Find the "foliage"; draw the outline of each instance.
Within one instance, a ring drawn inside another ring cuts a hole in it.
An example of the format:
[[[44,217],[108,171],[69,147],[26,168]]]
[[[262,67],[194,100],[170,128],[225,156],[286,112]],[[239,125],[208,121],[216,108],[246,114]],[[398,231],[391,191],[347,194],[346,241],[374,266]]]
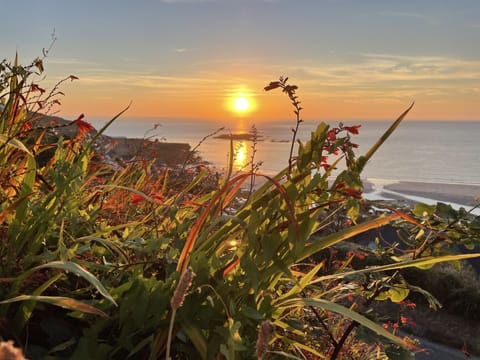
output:
[[[335,253],[337,245],[361,233],[394,222],[407,222],[415,227],[417,241],[421,241],[420,230],[440,237],[440,229],[434,224],[399,212],[357,223],[362,191],[361,171],[373,154],[408,113],[408,108],[367,153],[357,158],[352,136],[358,133],[359,126],[330,128],[326,123],[320,123],[307,143],[298,142],[298,155],[289,159],[288,167],[274,177],[264,176],[253,165],[251,172],[233,175],[231,170],[213,188],[205,186],[205,179],[212,179],[209,168],[183,165],[180,169],[161,168],[151,160],[135,161],[122,165],[104,161],[93,150],[105,126],[97,134],[81,116],[71,124],[40,126],[41,111],[58,102],[59,91],[47,93],[29,79],[43,71],[43,59],[37,59],[29,66],[1,63],[0,95],[4,105],[0,117],[0,283],[0,337],[17,341],[30,358],[114,359],[197,358],[205,359],[294,358],[384,358],[398,346],[413,351],[414,343],[381,325],[370,311],[374,301],[403,302],[413,290],[423,293],[435,304],[435,299],[419,288],[410,286],[402,276],[400,269],[431,266],[438,263],[478,256],[429,251],[414,243],[402,258],[388,249],[380,249],[383,262],[370,266],[353,267],[357,251],[334,256],[333,261],[313,259],[327,252]],[[455,243],[478,240],[478,219],[464,221],[461,230],[451,225],[445,235]],[[226,210],[240,195],[242,188],[253,176],[267,179],[233,213]],[[294,105],[297,124],[293,135],[301,122],[299,102],[295,94],[296,87],[283,78],[278,82],[272,82],[265,90],[282,88]],[[331,224],[346,216],[349,221],[340,230],[329,231]],[[69,136],[59,131],[68,125],[78,129]],[[40,164],[38,157],[53,148],[51,155]],[[332,170],[338,167],[344,169],[332,180]],[[189,178],[187,183],[174,180]]]

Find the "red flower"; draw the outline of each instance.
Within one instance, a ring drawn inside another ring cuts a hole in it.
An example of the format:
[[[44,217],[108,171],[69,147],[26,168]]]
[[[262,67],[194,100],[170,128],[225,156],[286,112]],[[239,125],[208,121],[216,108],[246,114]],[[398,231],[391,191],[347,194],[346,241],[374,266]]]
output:
[[[138,194],[132,194],[131,197],[131,204],[133,205],[137,205],[145,200],[146,199],[142,196]]]
[[[327,134],[327,137],[329,141],[335,141],[336,139],[337,129],[335,128],[333,128],[329,130]]]
[[[80,137],[84,134],[90,131],[95,129],[91,124],[82,120],[84,118],[84,114],[81,114],[77,119],[72,122],[77,125],[78,129],[78,136]]]
[[[360,125],[355,125],[353,126],[343,126],[343,129],[350,133],[355,134],[355,135],[359,134],[359,130],[358,129],[362,126]]]
[[[166,199],[165,198],[162,194],[161,192],[155,192],[150,195],[153,199],[154,199],[160,202],[162,202]]]
[[[412,302],[407,300],[408,301],[401,301],[399,304],[399,305],[404,306],[410,308],[416,308],[416,304]]]
[[[33,127],[31,123],[32,122],[24,122],[21,127],[21,130],[26,132],[27,131],[31,130]]]

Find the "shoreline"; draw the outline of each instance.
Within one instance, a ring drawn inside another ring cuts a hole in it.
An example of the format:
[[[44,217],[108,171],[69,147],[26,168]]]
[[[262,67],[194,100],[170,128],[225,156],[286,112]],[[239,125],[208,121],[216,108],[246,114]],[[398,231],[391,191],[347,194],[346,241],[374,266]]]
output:
[[[406,180],[366,178],[362,179],[364,187],[364,198],[368,200],[394,200],[413,204],[417,203],[434,204],[438,202],[443,202],[451,205],[457,209],[461,207],[468,209],[480,203],[480,185],[453,183],[442,183]],[[145,156],[148,158],[155,158],[160,162],[172,166],[178,164],[182,164],[188,157],[191,150],[190,144],[186,143],[164,142],[133,138],[123,137],[109,137],[115,145],[108,151],[109,155],[123,159],[127,159],[136,156]],[[474,214],[480,215],[480,209],[475,209]]]
[[[419,203],[434,204],[438,202],[442,202],[450,204],[455,208],[464,207],[467,209],[474,206],[480,202],[480,185],[437,183],[432,183],[426,182],[385,180],[365,179],[364,182],[365,186],[364,191],[365,198],[372,200],[406,200],[415,203]]]

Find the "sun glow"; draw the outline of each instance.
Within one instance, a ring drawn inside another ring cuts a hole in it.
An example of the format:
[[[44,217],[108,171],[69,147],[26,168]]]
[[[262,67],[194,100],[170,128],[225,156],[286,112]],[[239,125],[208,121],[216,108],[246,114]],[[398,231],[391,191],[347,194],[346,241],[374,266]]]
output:
[[[235,169],[240,170],[241,170],[246,166],[247,162],[247,146],[245,142],[246,141],[240,141],[236,146],[234,156],[234,165]]]
[[[245,91],[243,90],[239,91],[237,90],[230,95],[227,101],[227,107],[230,112],[235,114],[239,116],[243,116],[249,114],[256,109],[256,103],[252,97],[249,93],[249,91]]]
[[[234,99],[233,104],[234,109],[239,112],[244,112],[248,111],[250,107],[250,103],[247,97],[238,97]]]

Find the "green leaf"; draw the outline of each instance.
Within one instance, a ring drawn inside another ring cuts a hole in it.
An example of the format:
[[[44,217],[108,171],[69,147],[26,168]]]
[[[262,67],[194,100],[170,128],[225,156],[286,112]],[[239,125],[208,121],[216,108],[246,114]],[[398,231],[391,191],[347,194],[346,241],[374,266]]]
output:
[[[319,263],[310,271],[306,274],[298,281],[296,283],[287,293],[281,296],[282,299],[285,300],[292,297],[297,295],[300,292],[307,286],[308,286],[310,282],[318,272],[324,265],[323,263]]]
[[[207,349],[208,351],[207,341],[204,336],[201,330],[196,326],[190,323],[182,322],[182,329],[187,335],[194,345],[200,356],[202,360],[207,359]]]
[[[0,302],[0,304],[4,304],[22,301],[35,301],[47,303],[67,309],[72,310],[98,315],[103,317],[107,317],[107,314],[100,310],[92,306],[74,299],[66,297],[48,296],[22,295],[5,300]]]
[[[55,261],[46,264],[35,267],[33,270],[36,270],[46,268],[54,268],[63,270],[71,272],[87,280],[91,284],[108,300],[117,306],[116,302],[97,278],[92,274],[77,264],[69,261]]]
[[[356,162],[356,171],[360,173],[363,169],[366,164],[378,149],[388,138],[400,124],[401,122],[411,109],[415,105],[412,103],[409,108],[403,112],[389,128],[385,132],[375,144],[370,148],[366,154],[358,158]]]
[[[279,308],[286,308],[302,306],[312,306],[335,312],[353,320],[375,332],[375,333],[386,338],[394,343],[406,348],[407,344],[400,338],[394,335],[376,323],[360,314],[353,311],[341,305],[323,299],[301,298],[294,298],[296,299],[291,299],[279,304]]]
[[[414,207],[413,212],[415,216],[421,217],[426,216],[423,214],[432,215],[435,211],[436,207],[435,205],[417,204]]]
[[[434,257],[428,257],[412,260],[404,260],[400,262],[386,265],[376,266],[358,270],[324,276],[320,277],[311,283],[316,283],[321,282],[327,280],[343,278],[348,276],[361,274],[366,273],[370,273],[402,269],[414,267],[421,268],[427,268],[439,263],[456,261],[469,259],[473,258],[480,257],[480,253],[476,253],[470,254],[449,255]]]
[[[6,144],[14,147],[28,154],[28,155],[33,156],[31,153],[22,142],[17,139],[13,138],[10,138],[3,134],[0,134],[0,143]]]
[[[388,290],[381,293],[374,299],[379,300],[384,300],[389,299],[393,302],[398,303],[404,300],[409,295],[410,291],[407,284],[399,284],[399,286],[393,286],[389,289]]]
[[[33,311],[35,307],[35,301],[27,301],[20,306],[16,313],[14,319],[15,329],[18,331],[22,331],[25,325],[32,315]],[[39,296],[48,288],[59,279],[64,275],[62,274],[58,274],[50,278],[33,292],[33,296]]]

